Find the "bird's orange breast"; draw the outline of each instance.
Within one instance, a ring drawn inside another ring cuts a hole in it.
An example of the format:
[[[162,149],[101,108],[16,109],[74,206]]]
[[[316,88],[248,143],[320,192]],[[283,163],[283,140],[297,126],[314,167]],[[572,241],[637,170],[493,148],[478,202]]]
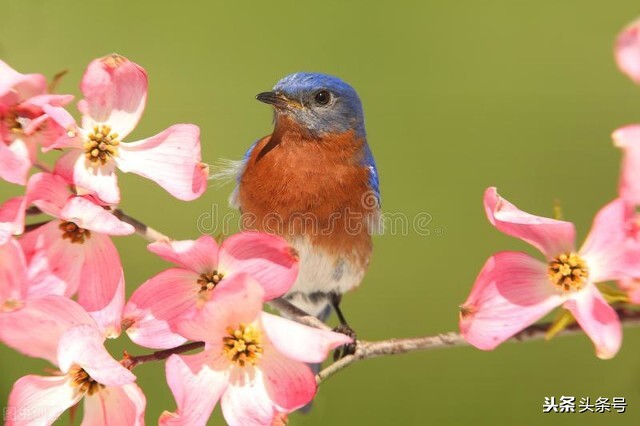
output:
[[[369,225],[376,208],[365,201],[370,194],[369,181],[369,171],[362,163],[364,140],[356,138],[355,133],[351,131],[318,139],[314,139],[291,123],[279,123],[274,134],[261,139],[252,151],[240,180],[238,198],[246,228],[283,235],[286,239],[306,235],[314,246],[365,265],[368,261],[372,246]]]

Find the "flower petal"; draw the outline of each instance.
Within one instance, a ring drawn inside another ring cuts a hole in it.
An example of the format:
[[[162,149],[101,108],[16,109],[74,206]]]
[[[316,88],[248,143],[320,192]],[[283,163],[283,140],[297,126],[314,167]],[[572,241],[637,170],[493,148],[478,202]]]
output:
[[[67,330],[77,325],[84,324],[94,325],[95,323],[83,308],[75,302],[65,297],[52,295],[39,298],[26,300],[20,309],[6,313],[0,313],[0,341],[20,352],[28,356],[46,359],[53,364],[57,364],[57,349],[60,338]]]
[[[46,78],[41,74],[22,74],[13,69],[6,63],[0,60],[0,103],[10,104],[14,103],[18,103],[31,97],[44,93],[47,87]]]
[[[106,387],[101,389],[92,395],[87,395],[84,400],[84,410],[83,425],[100,426],[144,426],[144,416],[146,404],[146,399],[141,389],[134,382],[120,387]]]
[[[329,351],[339,346],[352,342],[351,338],[343,334],[330,331],[317,329],[303,325],[282,317],[263,312],[261,318],[263,328],[269,339],[274,346],[280,353],[284,354],[290,359],[303,362],[316,363],[324,361]]]
[[[120,331],[120,324],[125,295],[124,280],[124,274],[119,255],[110,238],[104,234],[92,233],[90,238],[84,241],[84,259],[79,277],[80,281],[71,285],[78,287],[78,301],[96,320],[105,333],[111,337],[117,336]]]
[[[298,273],[299,260],[297,254],[284,239],[278,236],[264,233],[244,232],[233,235],[225,240],[222,244],[220,252],[219,271],[225,273],[242,272],[248,274],[260,284],[265,291],[265,300],[270,300],[280,297],[289,291],[296,280]]]
[[[28,151],[22,149],[22,145],[18,144],[6,145],[0,138],[0,178],[14,184],[22,185],[26,184],[28,174],[31,167],[31,160]]]
[[[83,190],[90,193],[95,193],[100,199],[106,203],[114,205],[119,203],[120,199],[120,192],[115,171],[115,162],[109,161],[104,165],[96,166],[84,156],[83,152],[79,150],[72,150],[59,158],[55,165],[54,173],[60,175],[69,182],[73,182],[79,188],[79,193]]]
[[[11,239],[6,243],[0,246],[0,313],[5,302],[20,302],[24,300],[27,288],[27,269],[25,257],[21,247],[16,240]]]
[[[640,125],[630,125],[617,129],[612,135],[615,146],[623,150],[623,155],[619,187],[619,196],[628,203],[635,206],[640,205]],[[638,58],[638,64],[640,68],[640,45],[639,43]]]
[[[640,244],[628,236],[627,221],[632,213],[623,199],[618,198],[603,207],[596,215],[591,230],[579,252],[585,260],[589,268],[589,278],[593,283],[630,277],[640,277]]]
[[[116,54],[112,54],[92,61],[88,66],[81,83],[81,90],[85,98],[79,102],[78,107],[83,115],[82,128],[91,129],[96,124],[108,123],[119,135],[121,139],[126,137],[136,126],[144,110],[147,96],[148,81],[146,72],[142,67],[122,56]]]
[[[148,250],[168,261],[199,274],[212,272],[218,268],[218,246],[214,238],[208,235],[204,235],[194,241],[193,240],[175,241],[157,241],[147,246]]]
[[[12,235],[21,235],[24,231],[26,202],[26,198],[22,196],[18,196],[9,199],[0,206],[0,245],[7,243],[10,239]]]
[[[251,324],[257,320],[262,309],[264,292],[259,284],[258,284],[247,275],[238,275],[230,280],[224,280],[213,290],[211,299],[203,305],[195,317],[183,320],[177,324],[177,328],[181,335],[191,340],[209,343],[218,344],[226,334],[228,327],[236,327],[241,324]]]
[[[221,404],[223,415],[227,423],[231,426],[258,426],[271,425],[273,420],[278,413],[276,405],[272,400],[265,387],[265,380],[263,376],[263,372],[258,368],[253,369],[254,375],[245,374],[239,367],[232,370],[228,386],[222,397]]]
[[[45,145],[42,151],[47,152],[53,149],[74,148],[81,149],[83,146],[82,140],[80,136],[81,132],[77,125],[75,120],[71,114],[64,108],[60,106],[45,105],[42,107],[44,113],[58,126],[61,131],[57,132],[58,137]]]
[[[82,228],[109,235],[121,236],[135,234],[135,228],[131,225],[120,220],[114,215],[101,206],[96,204],[85,197],[73,197],[69,199],[60,213],[60,217],[65,220],[72,222]]]
[[[139,345],[156,349],[166,349],[175,347],[185,342],[186,338],[177,333],[172,326],[187,313],[195,311],[199,288],[197,284],[198,274],[187,270],[174,268],[161,272],[141,285],[133,294],[125,306],[123,315],[127,333],[132,340]]]
[[[491,350],[523,329],[534,323],[563,302],[562,297],[558,294],[547,276],[546,265],[524,253],[518,252],[500,252],[489,258],[478,276],[469,296],[461,307],[460,327],[463,337],[471,344],[482,350]]]
[[[637,84],[640,84],[640,20],[636,20],[625,28],[618,36],[614,49],[616,62],[620,70],[630,78]]]
[[[522,211],[505,199],[499,196],[495,187],[490,187],[485,191],[484,200],[485,209],[488,219],[497,229],[506,234],[523,240],[537,248],[550,259],[564,252],[570,252],[574,250],[575,236],[575,229],[573,223],[532,215]]]
[[[180,425],[189,426],[206,425],[209,418],[214,408],[228,384],[228,371],[225,367],[229,364],[220,354],[214,355],[210,350],[193,355],[173,355],[166,361],[166,371],[167,381],[177,403],[177,411],[172,413],[165,411],[161,416],[158,424],[176,426]]]
[[[43,294],[56,294],[70,296],[76,293],[81,279],[82,268],[85,262],[85,249],[84,244],[75,244],[66,239],[62,239],[63,231],[59,229],[60,221],[54,220],[25,234],[19,241],[30,264],[29,268],[30,282],[28,293],[36,297]]]
[[[264,385],[271,399],[278,407],[280,412],[291,412],[308,404],[314,398],[317,388],[315,376],[307,364],[300,362],[294,361],[287,357],[277,352],[271,352],[264,356],[261,362],[260,367],[264,375]]]
[[[630,303],[640,305],[640,279],[634,278],[626,278],[618,281],[618,286],[628,295]]]
[[[116,159],[119,169],[126,173],[131,172],[152,180],[178,199],[185,201],[190,201],[200,197],[207,187],[208,167],[201,162],[201,151],[198,126],[189,124],[177,124],[150,138],[132,143],[122,143],[119,147],[119,155]]]
[[[45,377],[34,375],[29,375],[21,378],[15,383],[9,396],[9,405],[5,412],[7,425],[16,426],[48,425],[54,423],[57,418],[61,416],[64,411],[77,403],[82,398],[83,394],[73,387],[66,376]]]
[[[592,341],[596,349],[596,353],[599,358],[605,359],[609,359],[614,357],[620,349],[622,341],[622,327],[618,316],[614,309],[608,305],[598,290],[594,285],[589,285],[584,289],[576,293],[574,297],[565,302],[564,307],[572,313],[582,328]]]
[[[82,368],[97,382],[106,386],[121,386],[135,381],[135,376],[111,356],[104,347],[104,336],[100,330],[94,326],[82,324],[73,327],[65,332],[60,339],[58,346],[58,365],[63,373],[68,373],[71,368],[76,365]]]
[[[28,181],[26,195],[28,204],[33,204],[46,214],[57,218],[61,217],[60,212],[70,197],[73,196],[69,183],[63,177],[48,173],[39,173],[32,176]]]

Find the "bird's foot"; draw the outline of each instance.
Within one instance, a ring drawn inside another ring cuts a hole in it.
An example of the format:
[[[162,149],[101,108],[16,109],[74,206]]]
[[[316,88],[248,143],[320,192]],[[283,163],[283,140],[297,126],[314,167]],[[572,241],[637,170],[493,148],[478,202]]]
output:
[[[343,334],[353,339],[353,342],[344,345],[337,348],[334,352],[333,356],[334,362],[348,355],[353,355],[356,351],[356,332],[350,327],[346,324],[340,324],[332,330],[334,331]]]

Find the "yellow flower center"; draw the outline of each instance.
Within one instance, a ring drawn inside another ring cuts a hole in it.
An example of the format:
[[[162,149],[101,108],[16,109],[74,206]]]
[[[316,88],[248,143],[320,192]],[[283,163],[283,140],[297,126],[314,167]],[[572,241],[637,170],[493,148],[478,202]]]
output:
[[[23,304],[20,300],[12,299],[7,299],[0,307],[0,312],[11,312],[20,309],[23,305]]]
[[[564,291],[573,291],[582,289],[586,283],[589,275],[586,262],[577,253],[563,253],[549,262],[548,271],[549,278],[555,286]]]
[[[261,343],[261,333],[252,325],[245,326],[244,324],[240,324],[236,329],[230,327],[227,329],[228,335],[223,338],[223,354],[231,361],[242,367],[248,363],[252,365],[256,365],[263,351]]]
[[[225,275],[214,270],[213,272],[201,274],[197,281],[198,286],[200,286],[200,292],[204,292],[209,291],[214,289],[217,285],[223,278]]]
[[[77,388],[78,392],[85,394],[92,395],[101,389],[105,387],[105,386],[97,382],[89,376],[89,375],[83,368],[76,366],[70,370],[69,375],[71,379],[71,385]]]
[[[118,152],[117,147],[120,143],[118,139],[119,135],[114,132],[112,134],[110,126],[106,125],[97,125],[93,127],[93,132],[88,135],[84,145],[85,154],[86,158],[95,164],[99,163],[103,165],[112,157],[116,156]]]
[[[18,119],[18,117],[15,113],[11,112],[9,112],[5,119],[7,127],[11,133],[18,135],[21,135],[23,132],[23,128],[21,123]]]
[[[89,239],[91,236],[91,231],[83,228],[78,227],[75,223],[71,222],[62,221],[59,226],[59,229],[63,231],[62,238],[65,239],[69,239],[71,243],[83,244],[85,241],[85,239]]]

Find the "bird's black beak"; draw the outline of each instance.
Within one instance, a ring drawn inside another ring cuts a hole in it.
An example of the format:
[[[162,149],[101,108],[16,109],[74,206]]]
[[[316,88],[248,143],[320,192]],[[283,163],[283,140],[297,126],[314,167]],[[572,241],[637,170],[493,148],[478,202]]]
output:
[[[300,106],[297,102],[289,99],[280,93],[271,91],[269,92],[265,92],[259,93],[256,97],[256,99],[264,103],[272,105],[277,108],[290,108]]]

